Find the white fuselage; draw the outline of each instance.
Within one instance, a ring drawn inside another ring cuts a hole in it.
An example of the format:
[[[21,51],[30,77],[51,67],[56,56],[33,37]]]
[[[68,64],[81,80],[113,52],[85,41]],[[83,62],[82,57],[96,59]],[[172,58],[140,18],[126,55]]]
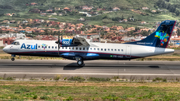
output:
[[[35,53],[35,56],[54,56],[58,57],[66,55],[66,57],[70,56],[72,54],[65,54],[68,53],[72,53],[76,55],[77,52],[81,57],[81,53],[91,53],[92,56],[98,54],[98,58],[96,59],[103,59],[109,57],[109,59],[113,59],[133,58],[138,58],[156,55],[175,52],[174,51],[173,49],[161,48],[148,46],[138,45],[127,44],[109,43],[105,43],[89,42],[90,46],[85,47],[87,46],[65,47],[60,47],[59,52],[61,55],[58,54],[58,44],[55,43],[55,41],[51,41],[33,40],[17,40],[15,41],[20,43],[17,45],[10,45],[6,46],[3,50],[8,53],[10,54],[17,55],[34,55]],[[104,55],[101,55],[102,54]]]

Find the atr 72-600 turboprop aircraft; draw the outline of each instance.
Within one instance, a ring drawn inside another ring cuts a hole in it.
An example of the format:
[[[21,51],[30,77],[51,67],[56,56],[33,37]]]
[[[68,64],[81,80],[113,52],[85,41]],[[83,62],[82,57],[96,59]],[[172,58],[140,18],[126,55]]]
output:
[[[175,25],[176,21],[171,20],[167,20],[162,22],[156,31],[144,39],[140,41],[125,43],[121,44],[115,43],[104,43],[90,42],[89,40],[79,36],[76,36],[72,39],[63,39],[58,37],[58,41],[52,41],[32,40],[17,40],[15,41],[10,45],[7,46],[2,50],[7,53],[12,54],[12,56],[11,60],[14,61],[15,54],[16,55],[39,56],[54,57],[62,57],[67,59],[76,60],[78,65],[80,66],[84,66],[84,60],[106,59],[124,60],[128,60],[132,59],[139,58],[156,55],[174,52],[174,50],[172,49],[167,49],[168,43],[169,41]]]

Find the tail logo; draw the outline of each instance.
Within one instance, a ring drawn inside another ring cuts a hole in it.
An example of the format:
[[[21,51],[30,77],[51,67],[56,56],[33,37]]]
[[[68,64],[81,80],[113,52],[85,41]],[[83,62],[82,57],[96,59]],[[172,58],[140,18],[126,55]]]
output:
[[[155,37],[159,38],[161,42],[161,44],[159,45],[163,46],[165,42],[168,42],[169,36],[168,34],[163,31],[164,32],[159,31],[157,32],[156,33]]]

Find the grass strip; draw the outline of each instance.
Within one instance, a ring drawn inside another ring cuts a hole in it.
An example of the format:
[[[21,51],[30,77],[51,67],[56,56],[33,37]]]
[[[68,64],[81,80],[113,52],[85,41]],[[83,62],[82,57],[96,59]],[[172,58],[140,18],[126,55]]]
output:
[[[64,100],[69,100],[67,101],[76,100],[94,100],[98,101],[107,100],[114,100],[112,101],[121,100],[176,100],[180,99],[179,93],[180,91],[180,84],[178,83],[126,83],[106,82],[36,82],[8,81],[0,81],[0,100],[57,100],[55,99]]]

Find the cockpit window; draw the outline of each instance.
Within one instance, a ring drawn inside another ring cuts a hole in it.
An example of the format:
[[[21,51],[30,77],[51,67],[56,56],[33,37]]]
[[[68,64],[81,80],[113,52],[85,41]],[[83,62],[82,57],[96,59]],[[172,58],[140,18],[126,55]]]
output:
[[[14,43],[10,43],[13,45],[20,45],[19,42],[12,42]]]

